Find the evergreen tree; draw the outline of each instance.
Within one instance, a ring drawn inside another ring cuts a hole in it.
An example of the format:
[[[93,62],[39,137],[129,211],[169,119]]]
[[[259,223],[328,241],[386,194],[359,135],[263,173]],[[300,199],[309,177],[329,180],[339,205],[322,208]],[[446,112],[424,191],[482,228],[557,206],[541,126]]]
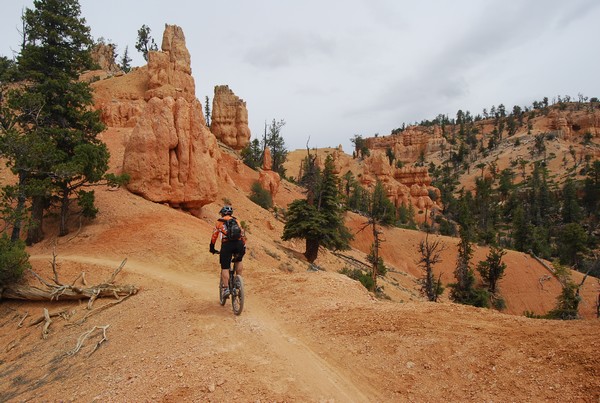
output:
[[[241,156],[244,163],[251,168],[255,170],[261,166],[262,162],[262,150],[259,139],[253,139],[241,152]]]
[[[128,53],[128,46],[126,46],[123,54],[120,60],[119,65],[120,69],[124,72],[127,73],[131,71],[131,64],[132,60]]]
[[[449,285],[451,288],[450,297],[454,302],[481,307],[489,307],[489,300],[487,291],[475,288],[475,276],[473,270],[469,264],[473,254],[471,243],[469,239],[468,231],[465,227],[461,227],[460,234],[460,239],[458,247],[458,253],[456,265],[454,273],[457,282]]]
[[[150,34],[151,31],[149,27],[144,24],[138,31],[137,41],[135,46],[138,51],[142,53],[144,60],[148,61],[148,51],[154,51],[158,50],[158,47],[154,40]]]
[[[210,107],[209,98],[207,95],[205,98],[205,107],[204,112],[205,110],[205,116],[206,126],[210,128],[210,123],[211,111]]]
[[[319,240],[323,234],[324,220],[314,205],[309,204],[307,200],[303,199],[296,199],[288,207],[286,215],[286,221],[282,237],[283,240],[289,240],[295,238],[305,239],[306,246],[304,254],[308,261],[312,263],[318,256],[318,251],[320,244]]]
[[[341,201],[341,196],[339,190],[339,180],[334,172],[335,169],[332,155],[328,155],[325,160],[324,167],[321,178],[320,189],[320,199],[317,207],[319,212],[322,214],[326,227],[324,232],[324,236],[321,240],[321,244],[329,249],[340,250],[348,249],[350,240],[352,237],[348,229],[344,223],[344,212]]]
[[[396,220],[395,213],[395,208],[394,206],[387,196],[387,193],[381,181],[377,181],[371,195],[371,207],[368,215],[379,224],[387,226],[395,225],[394,224]]]
[[[532,230],[531,226],[529,222],[526,218],[525,212],[522,206],[518,205],[514,212],[512,223],[513,233],[512,237],[515,249],[522,252],[528,252],[531,247],[531,236]]]
[[[497,290],[497,282],[504,276],[504,272],[506,268],[506,264],[502,262],[502,258],[506,253],[504,250],[492,245],[485,261],[479,262],[477,269],[483,279],[483,283],[487,286],[488,291],[492,294],[495,294]]]
[[[580,259],[580,254],[586,250],[587,235],[582,226],[578,223],[568,223],[559,231],[558,253],[561,264],[565,264],[574,265],[578,263]]]
[[[278,121],[273,119],[267,131],[266,129],[263,144],[263,151],[266,147],[270,148],[272,160],[272,170],[278,173],[282,178],[286,178],[286,171],[284,167],[288,152],[286,148],[284,139],[281,135],[281,128],[285,125],[285,121],[282,119]]]
[[[479,239],[487,244],[491,244],[495,242],[496,234],[496,225],[498,221],[498,209],[499,211],[497,200],[493,193],[492,185],[493,183],[491,179],[483,178],[476,178],[476,187],[474,200],[474,215],[475,215],[478,228]]]
[[[588,216],[595,215],[597,220],[600,210],[600,160],[597,160],[592,163],[591,167],[588,171],[587,176],[584,182],[584,186],[583,190],[584,194],[582,199],[583,205]]]
[[[100,181],[108,167],[108,149],[96,136],[104,129],[97,111],[92,111],[93,98],[89,84],[78,81],[79,74],[92,66],[90,49],[93,44],[85,19],[80,17],[80,7],[77,0],[35,0],[33,9],[27,9],[24,14],[26,40],[18,61],[21,76],[25,79],[25,87],[11,95],[10,105],[18,111],[20,134],[29,139],[39,139],[48,147],[46,151],[47,157],[36,166],[31,166],[24,170],[37,173],[35,175],[28,173],[24,181],[30,187],[36,187],[36,192],[32,196],[32,216],[38,224],[28,236],[29,242],[38,242],[41,238],[43,210],[48,206],[48,195],[55,195],[60,207],[60,221],[59,236],[67,233],[67,218],[72,195],[75,194],[90,201],[90,193],[82,193],[81,187]],[[31,186],[32,183],[48,185],[47,178],[51,178],[51,186]],[[23,141],[23,144],[38,143],[34,141]]]
[[[339,190],[338,180],[334,173],[333,159],[330,155],[326,158],[325,165],[322,173],[316,166],[316,157],[309,153],[305,161],[305,173],[300,181],[307,189],[307,196],[305,200],[295,200],[288,207],[282,240],[287,240],[295,238],[306,239],[306,249],[304,254],[309,262],[313,262],[317,258],[320,245],[333,249],[346,249],[352,236],[343,222],[343,212]]]
[[[498,186],[497,190],[502,200],[505,201],[514,187],[513,183],[514,179],[514,172],[509,168],[501,170],[500,174]]]
[[[25,250],[25,246],[23,240],[11,241],[6,233],[0,234],[0,296],[3,287],[19,280],[25,270],[31,268],[31,266],[28,260],[29,256]]]
[[[360,135],[354,135],[354,136],[351,140],[351,141],[355,146],[355,150],[354,154],[357,158],[362,159],[368,156],[369,156],[370,152],[368,146],[367,148],[366,140]]]
[[[561,210],[562,222],[566,224],[571,223],[575,223],[579,221],[582,217],[582,210],[579,204],[577,196],[577,189],[575,183],[572,179],[568,179],[565,183],[563,187],[562,194],[562,205]]]

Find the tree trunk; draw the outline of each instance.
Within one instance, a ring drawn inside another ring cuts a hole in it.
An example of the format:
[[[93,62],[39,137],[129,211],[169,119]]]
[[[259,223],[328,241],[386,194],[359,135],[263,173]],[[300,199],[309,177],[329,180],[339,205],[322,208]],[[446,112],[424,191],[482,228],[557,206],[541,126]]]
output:
[[[69,210],[69,190],[67,185],[63,185],[61,191],[61,204],[60,215],[59,236],[64,236],[68,234],[68,229],[67,222]]]
[[[5,287],[0,295],[0,299],[9,299],[35,301],[66,300],[81,300],[93,298],[126,296],[137,293],[137,287],[129,285],[118,286],[105,284],[88,288],[68,287],[70,286],[43,289],[25,284],[13,284]]]
[[[44,238],[43,229],[43,220],[45,200],[44,196],[32,196],[32,202],[31,211],[32,223],[29,227],[26,241],[27,245],[31,245],[39,242]]]
[[[377,229],[375,219],[373,219],[372,224],[372,228],[374,240],[373,245],[373,251],[374,261],[372,267],[372,274],[371,272],[373,283],[373,291],[377,290],[377,276],[378,272],[379,254],[379,233]]]
[[[306,241],[306,250],[304,254],[307,259],[309,263],[313,263],[316,259],[318,255],[318,251],[319,247],[320,244],[318,239],[313,239],[307,238]]]
[[[24,192],[25,180],[26,176],[24,172],[20,171],[19,174],[19,187],[16,207],[15,208],[16,216],[11,236],[11,241],[15,242],[20,239],[22,226],[23,222],[23,213],[25,209],[26,196]]]

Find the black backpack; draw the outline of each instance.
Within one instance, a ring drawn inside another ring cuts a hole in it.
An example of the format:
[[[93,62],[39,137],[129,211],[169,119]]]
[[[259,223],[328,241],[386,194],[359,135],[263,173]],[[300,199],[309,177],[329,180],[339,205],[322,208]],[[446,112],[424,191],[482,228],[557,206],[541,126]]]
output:
[[[233,217],[228,220],[224,220],[225,236],[228,240],[240,240],[242,236],[242,230],[238,223],[236,218]]]

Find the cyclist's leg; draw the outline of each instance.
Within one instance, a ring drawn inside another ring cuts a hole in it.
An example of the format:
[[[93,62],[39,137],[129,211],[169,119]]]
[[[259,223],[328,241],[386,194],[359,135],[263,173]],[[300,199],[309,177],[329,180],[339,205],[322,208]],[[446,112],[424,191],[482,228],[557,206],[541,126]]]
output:
[[[242,275],[243,270],[243,266],[242,261],[245,254],[246,249],[245,246],[242,241],[239,241],[239,242],[236,246],[233,257],[232,262],[233,260],[235,270],[238,275]]]
[[[232,246],[227,243],[223,243],[221,246],[220,256],[221,274],[221,280],[223,286],[228,287],[229,281],[229,267],[230,267],[233,254]]]
[[[234,263],[235,270],[237,275],[242,275],[243,269],[243,265],[242,261],[239,261]]]

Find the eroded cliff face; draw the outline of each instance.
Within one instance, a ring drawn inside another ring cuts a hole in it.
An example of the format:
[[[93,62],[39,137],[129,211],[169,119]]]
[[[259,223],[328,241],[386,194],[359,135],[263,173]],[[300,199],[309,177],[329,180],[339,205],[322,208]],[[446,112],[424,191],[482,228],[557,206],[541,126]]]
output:
[[[396,207],[412,205],[419,210],[426,210],[438,209],[442,207],[435,201],[440,200],[440,190],[430,185],[432,181],[429,175],[427,167],[421,167],[407,166],[400,168],[390,166],[388,158],[382,150],[373,150],[370,155],[364,161],[364,172],[360,179],[361,183],[368,188],[374,187],[377,181],[381,181],[387,192],[388,198],[393,202]]]
[[[439,126],[426,127],[410,126],[400,133],[382,137],[372,137],[366,139],[367,147],[372,150],[384,150],[391,149],[398,160],[412,162],[417,160],[421,154],[426,155],[433,152],[440,151],[446,144],[446,140],[443,136]]]
[[[147,72],[147,89],[144,94],[145,105],[136,120],[136,124],[125,146],[123,171],[132,176],[127,189],[152,201],[188,209],[196,209],[217,199],[217,165],[220,158],[220,153],[214,135],[207,129],[201,104],[195,96],[195,83],[191,75],[190,56],[185,44],[185,38],[181,27],[167,25],[164,32],[161,51],[149,53]]]
[[[595,137],[600,136],[600,111],[596,110],[592,111],[562,111],[554,109],[550,112],[545,120],[541,122],[540,128],[544,128],[548,131],[557,131],[567,139],[571,139],[575,137],[582,136],[588,133]]]
[[[213,101],[210,130],[220,141],[235,150],[240,150],[244,148],[249,144],[251,133],[248,124],[248,113],[245,102],[237,96],[234,93],[227,85],[215,86]]]

